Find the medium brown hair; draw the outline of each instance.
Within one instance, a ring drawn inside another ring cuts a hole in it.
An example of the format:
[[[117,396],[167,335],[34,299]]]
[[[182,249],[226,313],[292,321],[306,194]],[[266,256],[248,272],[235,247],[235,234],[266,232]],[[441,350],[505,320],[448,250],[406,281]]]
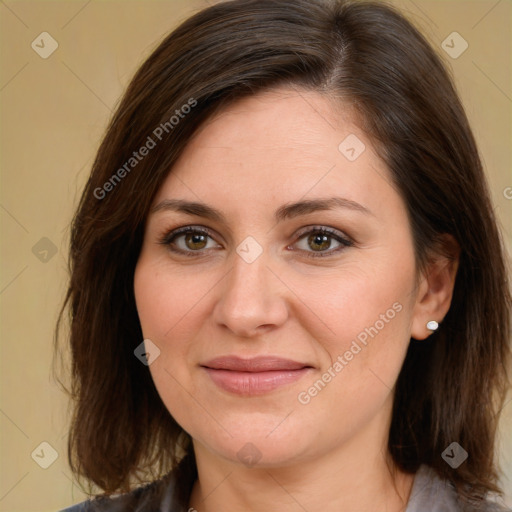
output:
[[[402,15],[383,3],[362,1],[236,0],[219,3],[193,15],[166,38],[139,68],[116,111],[100,147],[72,224],[70,255],[70,283],[62,313],[69,309],[72,384],[70,389],[75,409],[69,437],[69,457],[73,470],[108,493],[130,490],[136,482],[156,479],[176,467],[183,453],[191,453],[190,438],[170,415],[157,393],[148,369],[133,354],[143,338],[134,299],[133,277],[143,238],[145,221],[154,196],[195,131],[212,115],[234,100],[284,85],[321,93],[356,108],[363,128],[387,165],[408,210],[418,267],[423,269],[430,254],[449,233],[460,245],[460,260],[451,307],[439,330],[423,343],[412,340],[397,383],[388,448],[397,467],[412,474],[423,463],[454,484],[462,497],[478,500],[490,491],[498,491],[494,445],[498,416],[508,385],[511,296],[508,288],[505,258],[478,152],[464,110],[441,60],[419,32]],[[166,129],[154,148],[119,180],[112,178],[144,143],[167,121]],[[470,454],[465,463],[453,470],[440,456],[454,440]],[[198,103],[170,127],[169,119],[192,101]],[[195,474],[192,468],[181,484],[188,489]]]

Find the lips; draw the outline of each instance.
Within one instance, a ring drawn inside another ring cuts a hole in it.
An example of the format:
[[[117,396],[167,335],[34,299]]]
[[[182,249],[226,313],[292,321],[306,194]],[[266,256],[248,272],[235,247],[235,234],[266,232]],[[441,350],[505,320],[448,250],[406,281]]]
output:
[[[234,356],[226,356],[213,359],[201,365],[216,385],[226,391],[245,396],[265,394],[286,385],[297,381],[313,369],[310,365],[292,360],[271,356],[263,356],[247,359]]]
[[[214,359],[201,366],[213,369],[220,370],[225,370],[241,372],[259,372],[274,371],[297,370],[309,366],[309,365],[291,360],[285,359],[278,357],[266,356],[262,356],[248,359],[244,359],[236,356],[228,356]]]

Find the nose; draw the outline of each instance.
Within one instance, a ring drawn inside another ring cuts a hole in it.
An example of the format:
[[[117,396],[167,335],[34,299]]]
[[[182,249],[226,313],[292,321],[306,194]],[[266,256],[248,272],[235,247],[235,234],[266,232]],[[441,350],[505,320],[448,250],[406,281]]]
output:
[[[237,254],[234,254],[234,263],[232,269],[223,280],[223,285],[217,289],[219,296],[213,311],[214,320],[219,325],[230,330],[236,337],[251,338],[280,326],[285,322],[289,314],[286,296],[286,288],[270,268],[265,253],[251,263],[247,262]]]

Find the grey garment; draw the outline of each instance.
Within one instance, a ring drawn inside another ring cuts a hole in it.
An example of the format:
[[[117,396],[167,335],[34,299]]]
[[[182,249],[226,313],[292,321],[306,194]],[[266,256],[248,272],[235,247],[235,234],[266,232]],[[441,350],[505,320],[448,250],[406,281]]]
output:
[[[108,498],[97,498],[83,502],[65,509],[59,512],[188,512],[188,507],[181,506],[175,496],[176,481],[175,475],[171,473],[169,481],[164,487],[161,480],[139,488],[127,494]]]
[[[433,470],[430,467],[422,465],[419,469],[415,476],[413,485],[406,512],[458,512],[462,510],[458,504],[455,491],[448,482],[439,479]]]
[[[416,473],[409,501],[405,512],[512,512],[512,509],[502,507],[492,502],[487,502],[477,508],[459,502],[454,488],[448,482],[441,480],[433,470],[424,464]],[[60,512],[184,512],[188,512],[189,508],[180,506],[175,498],[174,491],[176,484],[175,480],[171,474],[171,480],[162,493],[154,494],[155,484],[151,484],[142,488],[137,489],[128,495],[123,495],[108,499],[98,499],[87,501],[68,508]],[[136,504],[128,508],[126,500],[129,496]],[[155,507],[153,503],[158,494],[162,496]]]
[[[407,507],[405,512],[510,512],[512,509],[506,508],[494,502],[488,501],[478,506],[472,506],[459,501],[454,487],[448,482],[439,478],[433,469],[423,464],[419,469],[415,476],[413,486]]]

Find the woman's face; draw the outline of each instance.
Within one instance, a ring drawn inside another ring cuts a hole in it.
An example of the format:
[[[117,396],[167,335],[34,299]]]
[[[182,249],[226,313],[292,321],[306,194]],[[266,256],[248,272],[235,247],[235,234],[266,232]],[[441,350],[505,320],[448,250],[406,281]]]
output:
[[[142,251],[135,271],[135,297],[148,353],[154,352],[150,371],[163,402],[176,421],[193,437],[196,450],[246,465],[285,465],[331,453],[361,440],[360,446],[382,445],[388,432],[394,385],[404,359],[416,313],[416,270],[411,233],[405,207],[384,165],[348,111],[335,114],[332,102],[318,93],[283,89],[248,97],[223,110],[196,134],[158,192],[147,221]]]

